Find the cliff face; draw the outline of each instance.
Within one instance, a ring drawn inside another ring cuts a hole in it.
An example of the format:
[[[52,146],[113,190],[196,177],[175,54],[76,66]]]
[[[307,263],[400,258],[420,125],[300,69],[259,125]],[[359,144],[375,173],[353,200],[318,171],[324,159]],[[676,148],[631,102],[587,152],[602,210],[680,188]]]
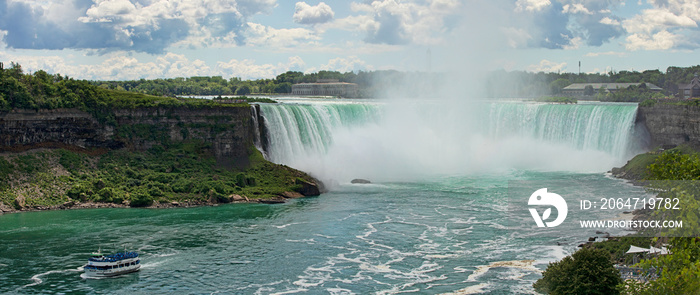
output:
[[[114,139],[114,127],[100,124],[89,114],[75,109],[37,110],[14,110],[8,113],[0,113],[0,150],[21,150],[35,147],[54,146],[71,146],[83,148],[117,148],[122,147],[124,143]]]
[[[89,114],[75,109],[64,109],[35,111],[29,110],[15,110],[8,113],[0,114],[0,150],[20,150],[38,147],[66,147],[115,149],[124,147],[135,150],[146,150],[158,144],[188,140],[200,140],[211,144],[214,155],[222,161],[240,161],[248,158],[248,149],[254,141],[256,135],[252,122],[251,107],[180,108],[157,108],[123,109],[114,110],[116,126],[100,123]]]
[[[646,126],[650,136],[650,147],[666,146],[689,145],[696,149],[700,149],[700,106],[678,105],[657,103],[653,106],[649,107],[639,107],[637,119],[637,123]]]

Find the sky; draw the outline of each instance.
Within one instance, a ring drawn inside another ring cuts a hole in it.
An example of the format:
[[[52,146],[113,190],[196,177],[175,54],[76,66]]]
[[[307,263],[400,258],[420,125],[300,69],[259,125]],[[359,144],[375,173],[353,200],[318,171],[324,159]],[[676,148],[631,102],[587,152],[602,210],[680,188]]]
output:
[[[659,69],[664,72],[668,66],[688,66],[700,64],[700,0],[376,0],[340,1],[214,0],[0,0],[0,63],[19,62],[26,71],[42,70],[81,79],[102,80],[123,80],[202,76],[239,77],[245,79],[272,78],[287,71],[315,72],[320,70],[347,71],[387,70],[449,72],[472,68],[484,70],[567,72],[581,72],[589,73],[614,71]]]

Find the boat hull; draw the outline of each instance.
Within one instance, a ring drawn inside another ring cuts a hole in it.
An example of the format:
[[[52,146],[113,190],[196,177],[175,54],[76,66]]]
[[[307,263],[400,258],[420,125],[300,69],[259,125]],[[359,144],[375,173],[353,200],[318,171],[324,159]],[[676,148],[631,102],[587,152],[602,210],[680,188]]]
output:
[[[88,278],[97,278],[112,277],[130,273],[136,272],[140,270],[140,265],[137,265],[119,268],[109,269],[101,269],[89,268],[89,265],[86,265],[84,269],[85,276]]]

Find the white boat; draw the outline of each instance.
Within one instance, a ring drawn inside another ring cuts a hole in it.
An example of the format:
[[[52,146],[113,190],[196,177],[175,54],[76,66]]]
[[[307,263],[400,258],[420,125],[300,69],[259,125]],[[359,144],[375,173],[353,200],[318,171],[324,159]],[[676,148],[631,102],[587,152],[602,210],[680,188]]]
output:
[[[104,255],[99,251],[93,253],[87,265],[84,266],[84,272],[87,278],[95,278],[110,277],[119,275],[138,271],[140,267],[140,259],[138,253],[134,252],[121,252],[109,255]]]

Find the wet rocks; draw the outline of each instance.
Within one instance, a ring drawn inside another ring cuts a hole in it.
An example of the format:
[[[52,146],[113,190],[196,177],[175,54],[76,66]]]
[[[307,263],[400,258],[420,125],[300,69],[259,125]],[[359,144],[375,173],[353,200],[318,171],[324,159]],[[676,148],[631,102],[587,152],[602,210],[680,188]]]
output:
[[[370,184],[371,182],[371,181],[364,179],[354,179],[350,182],[353,184]]]
[[[296,192],[292,192],[286,191],[282,193],[281,196],[285,198],[290,199],[301,198],[305,196],[300,193]]]
[[[301,185],[301,187],[298,191],[298,193],[302,194],[304,196],[317,196],[321,194],[321,187],[316,183],[311,182],[298,178],[297,178],[295,183],[299,185]]]

